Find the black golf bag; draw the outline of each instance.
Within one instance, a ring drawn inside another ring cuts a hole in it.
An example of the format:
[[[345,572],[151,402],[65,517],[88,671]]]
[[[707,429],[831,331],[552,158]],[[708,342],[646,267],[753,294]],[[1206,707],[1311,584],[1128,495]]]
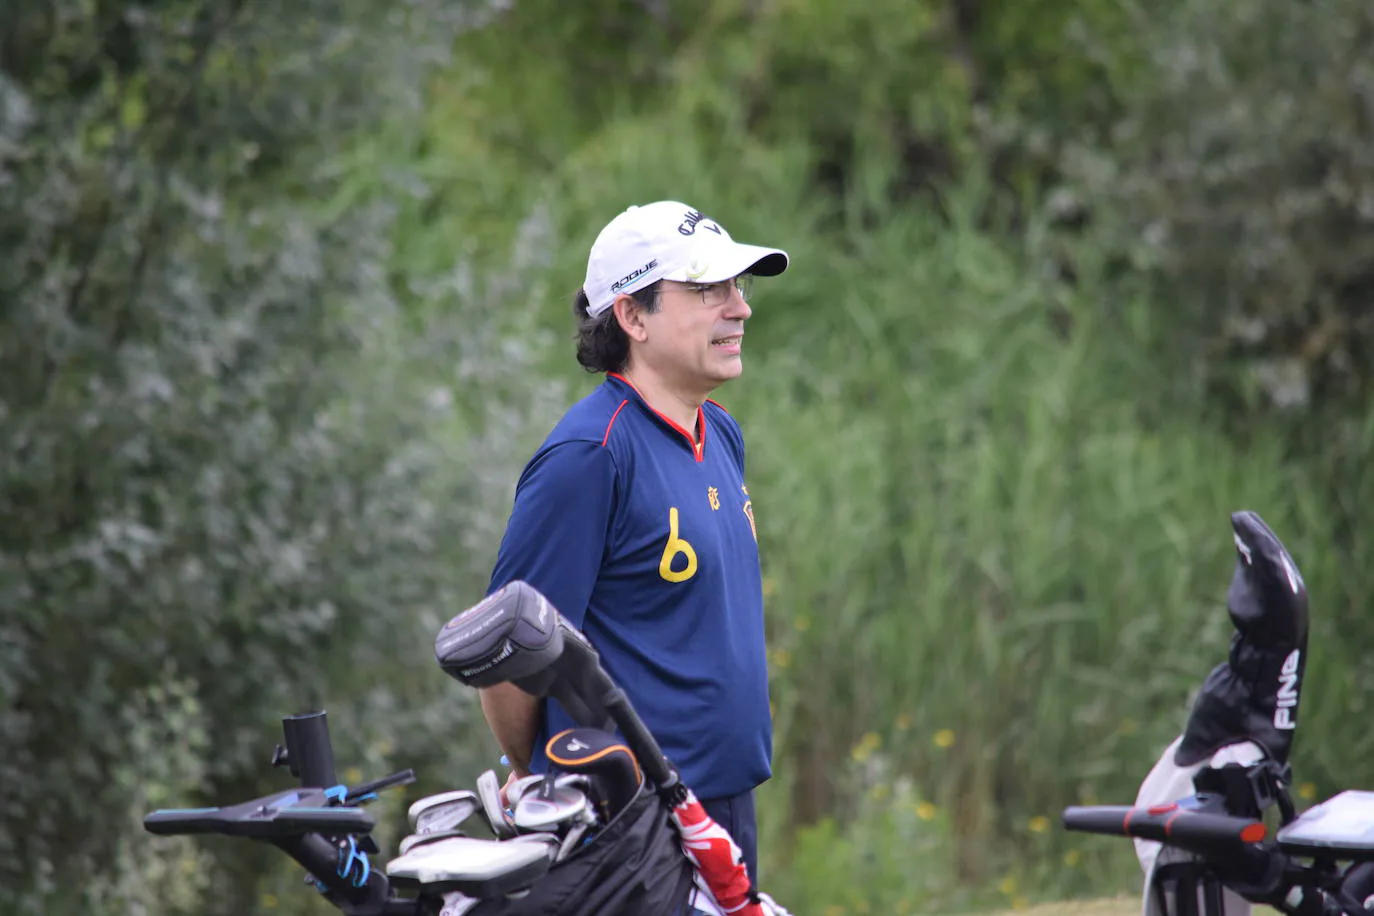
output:
[[[554,913],[564,916],[628,916],[632,914],[661,914],[665,916],[687,915],[694,882],[692,863],[684,857],[666,805],[658,795],[646,786],[633,801],[583,847],[549,869],[523,896],[484,901],[470,911],[471,916],[533,916]]]

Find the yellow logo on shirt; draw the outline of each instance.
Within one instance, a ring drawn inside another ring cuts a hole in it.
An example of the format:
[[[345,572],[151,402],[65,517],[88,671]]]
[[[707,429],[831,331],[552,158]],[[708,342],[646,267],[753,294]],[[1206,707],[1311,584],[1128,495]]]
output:
[[[743,507],[743,511],[748,519],[753,536],[757,544],[757,532],[754,514],[752,508],[752,499],[747,499]],[[748,496],[747,486],[742,485],[741,489],[746,496]]]
[[[718,488],[713,486],[708,488],[707,495],[710,506],[713,511],[719,510],[720,506],[719,493]]]
[[[697,556],[691,544],[679,536],[679,513],[677,507],[670,507],[669,518],[669,536],[660,562],[659,571],[661,577],[668,582],[677,583],[685,581],[693,577],[697,570]],[[685,557],[685,566],[681,569],[674,569],[675,562],[679,556]]]

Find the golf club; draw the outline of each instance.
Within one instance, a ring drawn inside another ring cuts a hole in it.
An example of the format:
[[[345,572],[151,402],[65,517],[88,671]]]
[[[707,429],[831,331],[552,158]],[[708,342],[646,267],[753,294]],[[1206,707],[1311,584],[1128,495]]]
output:
[[[602,822],[608,823],[633,800],[643,786],[643,776],[635,756],[625,744],[607,732],[588,728],[575,728],[561,732],[550,739],[545,749],[550,763],[563,772],[583,774],[589,779],[589,796]]]
[[[592,815],[586,793],[571,785],[555,786],[551,796],[546,798],[543,792],[526,794],[515,808],[513,819],[515,828],[523,832],[558,832],[560,828],[580,820],[591,820]]]
[[[500,799],[500,787],[495,771],[488,769],[479,776],[476,783],[477,795],[488,823],[494,835],[498,840],[507,839],[515,835],[515,831],[506,815]]]
[[[415,833],[422,834],[452,830],[476,812],[481,805],[475,793],[469,790],[454,790],[424,797],[413,803],[408,810],[408,819]]]

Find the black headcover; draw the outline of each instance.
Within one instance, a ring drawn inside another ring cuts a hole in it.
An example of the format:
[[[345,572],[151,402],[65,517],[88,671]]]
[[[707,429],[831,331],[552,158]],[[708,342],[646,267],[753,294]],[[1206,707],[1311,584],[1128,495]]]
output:
[[[1245,510],[1230,516],[1238,557],[1226,600],[1235,629],[1228,660],[1209,673],[1196,700],[1174,760],[1180,766],[1191,766],[1207,759],[1223,746],[1252,740],[1280,765],[1287,762],[1296,726],[1301,683],[1305,667],[1308,630],[1308,598],[1304,581],[1288,551],[1257,514]]]
[[[540,592],[524,581],[516,580],[501,587],[470,608],[456,615],[441,629],[435,640],[435,658],[446,673],[468,686],[480,688],[509,682],[535,697],[551,697],[561,704],[575,722],[594,728],[610,728],[613,714],[604,704],[624,694],[616,689],[600,666],[599,657],[584,635],[571,626]]]
[[[475,605],[453,617],[440,631],[435,642],[436,659],[444,671],[468,686],[483,687],[512,681],[536,696],[544,695],[554,677],[553,665],[563,653],[564,630],[557,612],[542,594],[524,582],[515,581],[497,590]]]
[[[555,771],[588,775],[591,782],[590,796],[603,820],[608,821],[629,804],[643,786],[643,779],[637,759],[633,753],[617,736],[601,730],[588,728],[572,728],[551,737],[546,744],[546,756]]]

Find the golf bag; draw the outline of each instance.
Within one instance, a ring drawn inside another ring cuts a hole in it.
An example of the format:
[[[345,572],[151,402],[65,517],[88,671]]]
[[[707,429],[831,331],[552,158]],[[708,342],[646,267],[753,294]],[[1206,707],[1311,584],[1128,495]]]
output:
[[[600,914],[686,914],[694,883],[694,865],[684,856],[668,810],[656,793],[646,787],[587,844],[568,858],[556,864],[521,897],[483,901],[467,912],[474,916],[532,916],[555,913],[565,916],[596,916]]]
[[[435,638],[435,656],[442,670],[468,687],[481,688],[510,682],[534,697],[548,696],[558,701],[582,728],[605,732],[618,730],[647,787],[621,815],[568,858],[558,862],[523,895],[480,914],[584,913],[686,912],[694,883],[707,890],[709,899],[701,909],[722,909],[736,916],[786,914],[771,899],[752,888],[737,844],[708,815],[662,752],[623,690],[609,678],[587,638],[567,623],[542,594],[523,581],[513,581],[450,620]],[[640,869],[662,869],[646,878],[635,873]],[[660,901],[656,906],[641,905],[640,898]],[[621,828],[607,837],[610,827]]]
[[[1139,808],[1171,803],[1195,792],[1194,780],[1200,772],[1230,764],[1250,765],[1268,759],[1285,771],[1296,726],[1301,683],[1305,667],[1308,630],[1308,602],[1305,584],[1288,551],[1256,513],[1239,511],[1231,516],[1237,559],[1227,598],[1229,614],[1236,629],[1227,661],[1216,666],[1203,683],[1182,734],[1171,743],[1143,781],[1135,803]],[[1142,916],[1160,916],[1177,911],[1181,895],[1198,895],[1197,913],[1205,896],[1220,894],[1224,916],[1250,916],[1252,905],[1229,888],[1203,886],[1193,855],[1155,842],[1137,839],[1134,844],[1144,875]]]

